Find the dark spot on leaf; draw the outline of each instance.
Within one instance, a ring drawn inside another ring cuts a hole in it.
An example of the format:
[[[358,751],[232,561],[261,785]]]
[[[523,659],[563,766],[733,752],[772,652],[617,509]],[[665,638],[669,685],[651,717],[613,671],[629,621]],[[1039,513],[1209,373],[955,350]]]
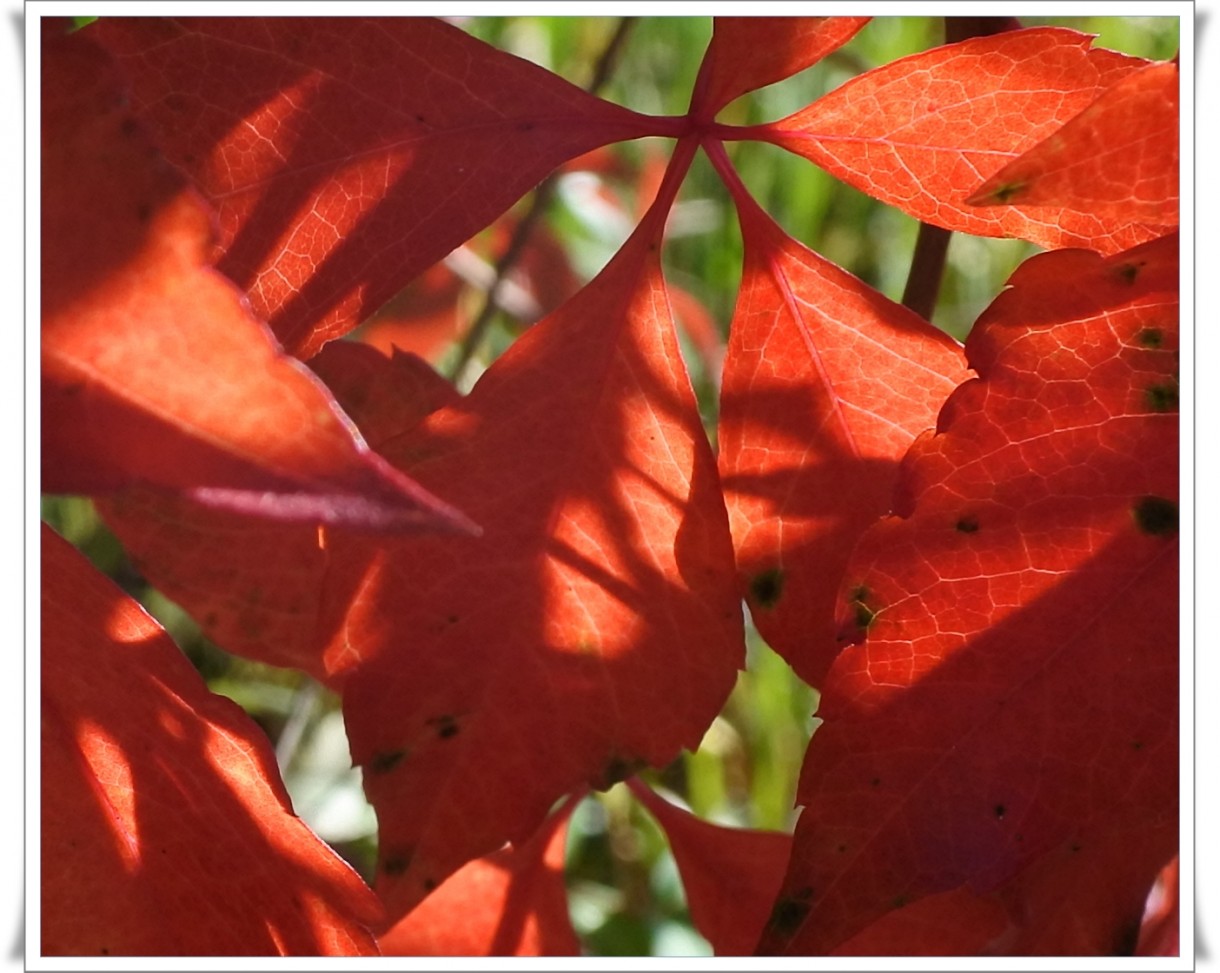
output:
[[[446,620],[450,624],[456,624],[459,620],[459,616],[455,615],[449,615]]]
[[[460,728],[455,718],[450,715],[446,714],[437,717],[431,718],[426,721],[427,725],[434,727],[439,738],[444,739],[449,739],[456,735],[460,732]]]
[[[851,602],[855,624],[860,633],[866,632],[876,616],[876,611],[866,603],[871,593],[865,586],[857,586],[851,594]]]
[[[400,851],[387,853],[383,858],[382,867],[383,872],[388,875],[401,875],[407,870],[411,862],[412,854],[410,851],[402,850]]]
[[[1074,853],[1079,853],[1082,849],[1082,845],[1074,841],[1070,846],[1070,851]]]
[[[794,933],[806,919],[811,909],[811,901],[814,891],[809,887],[805,887],[790,895],[779,898],[772,910],[768,923],[768,929],[782,936],[787,937]]]
[[[881,779],[878,777],[873,777],[870,782],[870,786],[875,787],[879,787],[881,783]]]
[[[195,154],[191,153],[185,153],[183,156],[183,162],[189,165],[192,164],[197,160]]]
[[[125,117],[120,126],[120,130],[122,135],[127,138],[131,138],[135,137],[139,130],[139,126],[135,119],[131,117]]]
[[[749,585],[751,595],[754,602],[760,607],[766,609],[773,608],[782,595],[785,578],[783,571],[777,568],[773,568],[759,573],[752,578]]]
[[[427,892],[431,892],[437,888],[438,884],[436,880],[430,877],[424,879],[422,882],[422,886]]]
[[[1138,751],[1143,749],[1144,745],[1143,741],[1137,741],[1132,742],[1131,746],[1133,750]]]
[[[1145,396],[1148,407],[1155,412],[1166,412],[1177,411],[1179,404],[1179,389],[1175,379],[1168,382],[1150,386],[1146,389]]]
[[[1137,501],[1132,509],[1132,513],[1138,527],[1143,533],[1160,536],[1169,536],[1177,534],[1179,518],[1177,503],[1160,497],[1146,496]]]
[[[404,748],[399,750],[385,751],[375,753],[367,764],[367,768],[370,773],[377,774],[387,773],[393,769],[406,757],[407,752]]]
[[[1006,809],[1004,805],[1000,804],[997,804],[994,809],[994,813],[997,819],[1003,819],[1006,813]]]
[[[978,531],[979,527],[979,523],[977,517],[971,515],[967,515],[960,518],[955,525],[956,530],[963,533],[973,533]]]
[[[841,854],[847,852],[847,845],[842,843],[837,846],[836,851]]]
[[[139,222],[144,223],[148,221],[152,213],[152,208],[150,204],[146,203],[140,203],[137,208],[137,218]]]
[[[1121,264],[1115,268],[1115,274],[1127,284],[1133,284],[1138,276],[1141,269],[1147,261],[1138,261],[1140,262],[1127,263]]]
[[[1136,334],[1136,341],[1141,345],[1148,348],[1158,348],[1162,346],[1163,342],[1163,333],[1161,329],[1157,328],[1144,328]]]
[[[907,896],[903,895],[897,895],[892,901],[892,908],[896,909],[901,908],[907,904],[908,900]]]
[[[110,955],[110,951],[108,947],[101,947],[100,952],[103,955]]]
[[[527,132],[533,130],[535,126],[534,123],[527,121],[522,121],[518,126],[518,130],[523,132]]]

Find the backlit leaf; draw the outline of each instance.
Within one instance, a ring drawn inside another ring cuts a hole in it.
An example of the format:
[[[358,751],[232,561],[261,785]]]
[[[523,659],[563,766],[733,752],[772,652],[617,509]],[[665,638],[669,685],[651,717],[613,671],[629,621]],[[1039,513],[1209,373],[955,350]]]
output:
[[[1176,63],[1154,63],[1120,79],[1062,128],[996,173],[966,201],[976,205],[1062,206],[1087,212],[1117,231],[1131,221],[1170,226],[1178,224],[1179,174],[1179,71]]]
[[[311,524],[286,524],[205,507],[189,500],[138,488],[96,503],[100,513],[123,544],[135,565],[157,588],[192,614],[208,637],[229,652],[269,664],[298,668],[336,689],[343,672],[360,658],[360,651],[325,627],[361,589],[362,574],[343,575],[332,570],[326,530]],[[408,431],[429,413],[460,398],[455,388],[417,357],[396,352],[390,359],[370,347],[348,342],[332,342],[309,362],[375,449]]]
[[[378,955],[368,926],[381,920],[380,905],[361,879],[293,814],[269,744],[259,727],[230,700],[210,694],[194,669],[157,623],[45,524],[42,529],[41,784],[41,952],[46,955]]]
[[[807,682],[818,686],[840,645],[833,615],[841,575],[858,534],[890,508],[898,462],[916,436],[934,424],[938,408],[968,373],[961,347],[946,335],[785,234],[739,187],[734,193],[745,243],[743,278],[731,328],[721,390],[719,458],[740,576],[755,624],[766,639]]]
[[[851,39],[868,21],[869,17],[715,17],[713,36],[701,65],[692,102],[692,112],[710,119],[739,96],[782,80],[807,68]]]
[[[633,237],[600,275],[560,310],[525,333],[483,376],[469,397],[428,417],[416,430],[382,446],[388,459],[430,484],[444,484],[487,525],[483,537],[454,543],[379,544],[335,533],[331,543],[332,573],[362,579],[359,595],[327,629],[363,655],[343,687],[353,760],[360,765],[381,827],[378,887],[394,915],[402,913],[466,861],[529,835],[556,799],[583,783],[606,788],[642,764],[662,765],[698,742],[732,687],[744,650],[728,528],[711,454],[677,346],[658,260],[659,234],[677,183],[674,178]]]
[[[267,320],[288,350],[304,359],[369,316],[418,274],[484,227],[562,162],[608,142],[656,134],[656,122],[592,96],[543,69],[492,47],[437,19],[418,17],[211,17],[207,18],[104,18],[94,27],[130,78],[135,108],[169,158],[184,169],[219,211],[220,269],[248,291],[253,309]]]
[[[1040,934],[1022,927],[1020,902],[1054,902],[1061,888],[1087,889],[1099,880],[1135,914],[1120,928],[1086,930],[1095,942],[1134,942],[1144,895],[1160,867],[1177,850],[1178,702],[1178,242],[1175,235],[1104,260],[1085,251],[1042,254],[1025,263],[970,333],[966,355],[980,377],[958,389],[941,412],[937,433],[918,439],[903,463],[895,514],[865,532],[847,567],[839,615],[845,636],[858,642],[837,656],[821,694],[821,726],[810,744],[798,794],[805,809],[798,824],[793,859],[763,943],[764,951],[804,954],[830,951],[886,913],[926,896],[960,887],[1004,896],[1022,939]],[[1134,866],[1118,874],[1097,864],[1121,852]],[[1076,943],[1083,933],[1065,926],[1063,936]],[[1048,935],[1038,951],[1056,951]]]
[[[634,794],[656,819],[664,830],[679,869],[693,925],[710,942],[717,956],[751,955],[768,916],[770,905],[777,893],[792,846],[791,836],[782,832],[720,826],[701,819],[665,800],[635,777],[629,783]]]
[[[1055,205],[991,209],[966,204],[980,183],[1049,136],[1095,101],[1110,85],[1147,65],[1146,61],[1090,46],[1090,36],[1062,28],[1029,28],[949,44],[878,67],[850,81],[785,120],[747,130],[809,159],[844,181],[918,219],[953,230],[980,235],[1020,237],[1048,248],[1085,246],[1110,254],[1160,235],[1167,228],[1132,219],[1118,227],[1093,215],[1089,207],[1066,199]]]
[[[240,510],[276,519],[395,529],[469,526],[468,522],[367,449],[324,388],[281,350],[263,324],[250,315],[236,289],[205,262],[210,220],[200,200],[159,156],[125,107],[107,55],[92,43],[89,32],[64,35],[62,21],[44,20],[42,108],[42,488],[49,492],[100,494],[140,485],[184,494],[217,508]]]
[[[487,956],[579,956],[581,950],[569,916],[564,871],[565,847],[568,821],[576,800],[570,798],[563,807],[551,815],[528,841],[519,846],[509,846],[464,866],[386,933],[377,938],[382,955]]]

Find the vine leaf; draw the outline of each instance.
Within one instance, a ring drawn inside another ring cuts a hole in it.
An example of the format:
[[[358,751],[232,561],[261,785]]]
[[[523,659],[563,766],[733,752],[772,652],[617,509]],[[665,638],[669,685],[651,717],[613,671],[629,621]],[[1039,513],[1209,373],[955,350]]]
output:
[[[657,133],[657,122],[585,93],[552,73],[482,42],[434,18],[281,17],[136,18],[106,18],[91,27],[117,58],[131,86],[134,107],[168,157],[185,171],[219,212],[219,268],[247,291],[254,311],[267,320],[288,351],[304,359],[369,316],[412,279],[499,216],[559,164],[600,145]]]
[[[734,193],[744,240],[743,278],[730,332],[721,389],[719,461],[742,585],[758,630],[810,685],[819,685],[841,644],[833,617],[839,582],[858,534],[890,509],[899,460],[918,434],[934,425],[938,408],[968,373],[960,345],[910,311],[893,302],[790,237],[737,184]]]
[[[205,206],[156,152],[124,106],[108,56],[90,41],[87,31],[65,36],[62,21],[44,23],[42,122],[42,487],[49,492],[104,494],[138,485],[186,495],[217,509],[239,510],[273,519],[389,529],[472,529],[468,521],[368,450],[326,390],[295,361],[282,354],[266,327],[246,311],[239,292],[203,259],[211,229]]]
[[[360,878],[295,816],[264,733],[234,702],[212,694],[162,628],[69,544],[44,524],[42,528],[41,783],[41,947],[46,955],[378,955],[369,926],[381,920],[381,905]],[[190,910],[169,907],[189,900]]]
[[[1136,215],[1118,227],[1069,200],[1057,205],[981,209],[966,202],[983,181],[1051,135],[1095,101],[1109,87],[1150,62],[1090,46],[1092,37],[1064,28],[1028,28],[948,44],[883,65],[855,78],[784,120],[748,129],[751,137],[767,139],[813,161],[847,183],[919,219],[952,230],[985,236],[1016,236],[1048,248],[1085,246],[1109,255],[1164,234],[1169,227],[1149,224]]]
[[[324,626],[361,590],[362,574],[342,575],[332,570],[326,532],[313,524],[288,524],[210,508],[188,499],[145,489],[133,489],[96,501],[98,512],[122,542],[135,567],[159,590],[192,614],[208,637],[228,652],[272,665],[298,668],[337,691],[344,671],[359,659],[359,652]],[[379,448],[410,430],[432,411],[461,400],[456,389],[418,357],[396,352],[389,358],[372,348],[352,342],[332,342],[308,363],[373,448]]]
[[[488,525],[483,537],[440,544],[388,542],[377,546],[337,532],[331,545],[332,572],[362,579],[360,591],[331,630],[363,655],[343,685],[344,709],[352,750],[380,822],[378,887],[392,915],[401,915],[464,862],[529,836],[557,798],[584,784],[605,788],[645,764],[662,765],[698,742],[730,691],[744,652],[729,533],[712,455],[681,360],[658,261],[663,221],[695,146],[687,144],[652,210],[607,268],[574,298],[523,335],[486,373],[464,401],[431,414],[415,430],[382,447],[388,459],[427,483],[450,489]]]
[[[1044,254],[1027,261],[976,324],[966,354],[980,377],[958,388],[941,412],[938,430],[916,441],[901,467],[895,513],[864,533],[845,572],[838,615],[850,645],[836,658],[822,691],[819,715],[824,721],[809,747],[797,797],[806,806],[797,828],[792,862],[762,945],[764,952],[819,953],[834,949],[885,914],[916,900],[965,885],[974,893],[1000,895],[1019,941],[1037,941],[1039,952],[1069,951],[1082,934],[1032,917],[1062,907],[1061,888],[1094,888],[1100,865],[1121,855],[1125,868],[1106,870],[1108,920],[1085,931],[1094,941],[1133,946],[1145,897],[1159,869],[1177,851],[1178,735],[1178,418],[1177,414],[1178,240],[1173,235],[1109,258],[1076,249]]]
[[[580,956],[581,949],[569,916],[564,871],[567,826],[576,801],[569,797],[564,806],[550,816],[528,840],[519,846],[510,846],[465,865],[377,940],[383,956],[433,956]]]
[[[717,957],[751,955],[781,882],[792,845],[792,837],[784,832],[725,827],[705,821],[665,800],[636,777],[628,781],[632,791],[665,831],[680,874],[693,925],[711,944]]]
[[[710,118],[741,95],[783,80],[809,67],[851,39],[872,18],[866,17],[715,17],[711,41],[701,64],[691,108],[692,113]]]
[[[1116,231],[1131,220],[1174,227],[1179,223],[1179,71],[1177,63],[1154,63],[1121,78],[1064,126],[992,176],[965,201],[971,205],[1070,206],[1077,211],[1087,212]]]

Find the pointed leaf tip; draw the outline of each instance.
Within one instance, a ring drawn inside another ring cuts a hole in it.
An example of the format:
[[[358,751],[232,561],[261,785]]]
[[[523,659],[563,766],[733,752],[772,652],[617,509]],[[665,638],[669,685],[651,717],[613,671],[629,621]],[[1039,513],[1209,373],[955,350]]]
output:
[[[42,122],[43,160],[42,253],[42,487],[46,492],[106,495],[138,487],[195,498],[208,507],[285,521],[381,530],[443,530],[477,534],[470,520],[381,460],[361,442],[327,390],[295,360],[284,354],[263,323],[251,316],[239,291],[210,267],[206,257],[213,228],[205,204],[164,161],[124,104],[121,85],[107,54],[93,42],[94,29],[66,36],[48,26],[44,40]]]

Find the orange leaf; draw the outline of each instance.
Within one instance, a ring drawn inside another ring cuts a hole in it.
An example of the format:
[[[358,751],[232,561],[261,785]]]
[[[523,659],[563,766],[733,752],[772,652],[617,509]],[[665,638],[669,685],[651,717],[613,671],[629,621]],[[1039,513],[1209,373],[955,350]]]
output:
[[[285,520],[395,529],[470,526],[466,520],[367,449],[324,388],[279,349],[266,327],[249,315],[238,292],[203,260],[210,224],[202,204],[144,138],[122,102],[108,57],[83,32],[65,36],[62,22],[46,20],[43,27],[42,264],[42,487],[49,492],[109,493],[135,484],[181,492],[211,506]]]
[[[635,777],[628,782],[633,792],[664,829],[681,876],[693,925],[710,942],[717,956],[751,955],[766,921],[771,903],[777,894],[792,845],[791,835],[780,832],[719,826],[703,820],[667,802]]]
[[[761,634],[810,684],[819,685],[840,645],[833,617],[839,582],[853,544],[861,531],[890,509],[898,461],[917,435],[934,424],[937,409],[968,373],[961,347],[945,334],[791,238],[755,204],[722,159],[718,166],[734,188],[745,247],[742,283],[732,324],[721,389],[719,463],[733,532],[738,568],[753,618]]]
[[[1048,903],[1059,888],[1102,884],[1138,916],[1155,871],[1177,850],[1178,573],[1177,236],[1109,258],[1071,249],[1027,260],[975,326],[966,349],[979,378],[960,387],[942,410],[937,433],[918,439],[903,463],[895,514],[865,532],[848,565],[840,605],[844,634],[859,641],[836,657],[820,698],[821,725],[809,748],[798,794],[806,807],[797,827],[793,860],[764,942],[766,951],[804,954],[831,950],[889,911],[914,900],[968,884],[973,892]],[[1124,940],[1122,929],[1087,929],[1094,942]],[[1098,866],[1121,853],[1130,869]],[[1068,942],[1079,942],[1083,932],[1062,927]]]
[[[1111,254],[1162,234],[1166,228],[1131,220],[1115,228],[1074,204],[982,210],[966,202],[981,182],[1046,138],[1095,101],[1106,88],[1149,63],[1090,46],[1091,37],[1063,28],[1033,28],[968,39],[894,61],[853,79],[783,121],[744,130],[750,137],[767,139],[813,161],[847,183],[926,222],[975,235],[1021,237],[1047,248],[1084,246]]]
[[[693,146],[689,146],[657,205],[609,266],[570,302],[523,335],[485,374],[467,399],[430,415],[418,428],[383,447],[388,458],[428,483],[446,485],[488,525],[483,537],[470,543],[379,544],[336,533],[330,550],[334,577],[362,579],[359,595],[324,628],[363,656],[343,686],[351,747],[381,824],[379,887],[393,913],[402,913],[463,863],[531,833],[557,797],[584,783],[607,787],[641,764],[666,764],[684,747],[694,747],[730,692],[744,650],[728,528],[712,458],[673,332],[657,252],[664,216]]]
[[[464,866],[377,940],[383,955],[486,956],[580,956],[580,946],[569,917],[564,871],[567,823],[577,800],[570,798],[564,807],[550,816],[527,842],[517,847],[509,846]]]
[[[711,41],[703,59],[692,102],[692,114],[711,119],[723,108],[740,96],[789,77],[812,65],[848,41],[869,21],[870,17],[716,17]]]
[[[145,490],[132,490],[97,502],[98,511],[122,542],[135,565],[151,583],[190,612],[210,638],[227,651],[273,665],[296,667],[337,690],[342,672],[358,658],[359,652],[322,623],[340,613],[361,588],[363,574],[342,575],[332,570],[327,531],[312,525],[284,524],[203,507],[191,501]],[[406,432],[429,412],[460,399],[455,388],[417,357],[397,352],[389,359],[367,346],[344,341],[332,343],[310,361],[366,439],[378,448]]]
[[[198,19],[105,18],[92,28],[119,60],[132,85],[133,103],[169,158],[187,172],[220,213],[221,269],[248,291],[254,311],[266,318],[287,349],[304,359],[372,314],[406,283],[493,220],[559,164],[605,143],[661,133],[650,119],[593,97],[543,69],[480,42],[451,25],[432,18],[211,17]]]
[[[41,951],[46,955],[378,955],[367,926],[381,919],[379,903],[357,875],[294,815],[263,732],[232,701],[210,694],[193,668],[156,622],[45,524],[42,531]]]
[[[1094,102],[1058,130],[987,180],[965,202],[975,205],[1065,206],[1092,215],[1117,232],[1129,222],[1177,226],[1179,219],[1179,70],[1176,63],[1157,63],[1127,75],[1102,92]]]

